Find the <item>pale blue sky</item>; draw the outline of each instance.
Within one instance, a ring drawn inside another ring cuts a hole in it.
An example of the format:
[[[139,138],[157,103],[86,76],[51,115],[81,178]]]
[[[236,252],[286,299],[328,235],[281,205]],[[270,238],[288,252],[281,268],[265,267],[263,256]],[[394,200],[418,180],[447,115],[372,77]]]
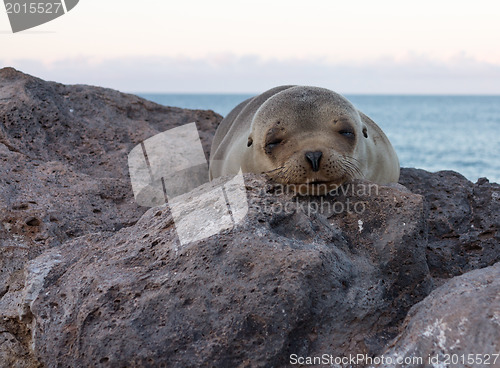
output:
[[[12,66],[39,77],[66,83],[94,84],[134,92],[258,92],[278,84],[298,83],[323,86],[344,93],[429,93],[500,94],[500,4],[499,0],[459,1],[442,0],[411,2],[398,0],[307,1],[225,1],[178,1],[80,0],[79,4],[67,14],[51,22],[28,31],[12,35],[4,8],[0,13],[0,66]]]

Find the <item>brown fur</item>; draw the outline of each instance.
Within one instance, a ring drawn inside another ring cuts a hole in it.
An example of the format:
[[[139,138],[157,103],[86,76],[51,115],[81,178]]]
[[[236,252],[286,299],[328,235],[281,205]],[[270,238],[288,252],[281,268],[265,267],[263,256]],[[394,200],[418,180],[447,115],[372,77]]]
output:
[[[322,194],[354,178],[363,178],[381,184],[398,181],[399,175],[399,162],[390,142],[380,128],[369,118],[354,107],[348,100],[332,91],[315,87],[284,86],[275,88],[242,103],[232,110],[219,126],[212,144],[210,166],[210,178],[237,174],[240,169],[244,172],[265,173],[278,182],[285,184],[304,184],[299,192],[303,194]],[[306,152],[320,152],[319,167],[315,171]]]

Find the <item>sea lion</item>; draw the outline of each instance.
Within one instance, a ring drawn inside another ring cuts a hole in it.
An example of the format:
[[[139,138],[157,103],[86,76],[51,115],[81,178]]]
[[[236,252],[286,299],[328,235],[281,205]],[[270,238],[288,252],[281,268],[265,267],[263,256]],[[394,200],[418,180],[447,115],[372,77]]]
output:
[[[364,179],[380,184],[384,184],[398,181],[400,169],[398,158],[389,140],[375,122],[354,107],[346,98],[328,89],[304,86],[279,86],[243,102],[233,109],[220,124],[215,134],[211,149],[209,173],[210,180],[225,175],[235,175],[240,172],[265,173],[273,180],[286,185],[293,185],[298,193],[306,195],[324,194],[353,179]]]

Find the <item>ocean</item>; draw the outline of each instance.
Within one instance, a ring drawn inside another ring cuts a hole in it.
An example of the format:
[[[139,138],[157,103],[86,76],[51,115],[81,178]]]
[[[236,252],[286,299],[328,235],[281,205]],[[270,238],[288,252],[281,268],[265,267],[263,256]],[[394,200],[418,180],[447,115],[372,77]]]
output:
[[[424,169],[433,172],[441,170],[455,170],[474,182],[481,177],[486,177],[492,182],[500,183],[500,96],[487,96],[365,95],[345,95],[356,107],[374,120],[384,131],[396,150],[402,167],[412,167]],[[212,110],[224,116],[239,103],[254,95],[230,94],[139,94],[140,96],[163,105],[194,109]]]

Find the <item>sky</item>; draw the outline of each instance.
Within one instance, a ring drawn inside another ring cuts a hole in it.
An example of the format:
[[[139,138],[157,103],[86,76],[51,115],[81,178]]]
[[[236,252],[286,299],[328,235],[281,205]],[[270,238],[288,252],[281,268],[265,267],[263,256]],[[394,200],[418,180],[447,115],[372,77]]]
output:
[[[300,84],[321,86],[343,93],[416,94],[500,94],[500,4],[499,0],[457,1],[440,0],[412,2],[397,0],[353,0],[263,1],[189,0],[179,1],[81,0],[75,8],[63,16],[33,29],[13,34],[4,7],[0,12],[0,67],[10,66],[41,78],[71,84],[88,84],[114,88],[125,92],[190,93],[257,93],[280,84]]]

